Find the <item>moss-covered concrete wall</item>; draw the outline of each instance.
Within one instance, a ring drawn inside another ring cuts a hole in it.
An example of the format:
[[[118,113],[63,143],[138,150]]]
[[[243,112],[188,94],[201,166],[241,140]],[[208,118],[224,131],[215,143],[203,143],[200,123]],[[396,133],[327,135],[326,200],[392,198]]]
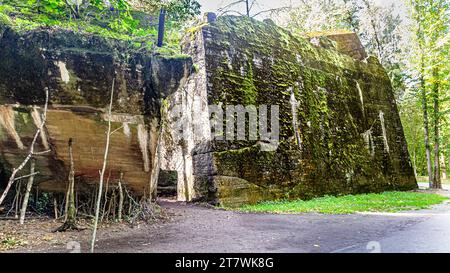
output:
[[[40,173],[35,180],[43,190],[65,191],[68,163],[68,141],[72,137],[74,145],[75,168],[77,179],[88,184],[98,182],[98,171],[101,167],[106,138],[107,122],[106,109],[109,104],[113,78],[115,82],[113,106],[113,131],[107,174],[111,182],[115,181],[123,171],[126,184],[137,194],[148,193],[155,189],[149,189],[152,166],[154,160],[160,116],[160,104],[162,99],[177,90],[183,79],[189,75],[193,64],[190,57],[185,55],[166,57],[158,56],[146,51],[136,51],[132,45],[126,42],[55,28],[41,28],[30,31],[19,31],[0,22],[0,164],[5,173],[21,162],[26,155],[35,132],[45,99],[44,87],[49,89],[50,101],[47,123],[44,134],[40,137],[36,147],[37,152],[52,149],[50,154],[38,157],[37,169]],[[27,174],[28,170],[24,169],[21,174]],[[4,181],[0,181],[0,187]]]
[[[107,173],[112,182],[123,171],[125,180],[136,193],[155,193],[160,169],[177,172],[177,194],[179,200],[197,200],[220,204],[236,205],[280,198],[310,198],[327,194],[341,194],[413,189],[417,187],[410,162],[402,127],[388,76],[375,57],[367,57],[351,34],[345,33],[346,37],[314,37],[310,39],[297,37],[271,23],[265,23],[242,17],[227,17],[189,29],[182,47],[185,55],[168,57],[156,56],[151,52],[136,52],[126,43],[53,28],[19,32],[0,22],[0,165],[3,175],[24,158],[39,120],[46,86],[50,91],[50,108],[45,132],[38,141],[38,151],[50,148],[53,152],[38,159],[39,185],[46,190],[64,190],[68,164],[67,141],[73,137],[76,177],[89,183],[95,183],[102,161],[106,127],[105,109],[109,102],[111,83],[115,80],[113,111],[113,136]],[[265,151],[260,147],[267,144],[260,141],[220,141],[212,138],[209,105],[275,105],[279,107],[280,140],[277,150]]]
[[[410,162],[402,126],[388,76],[376,58],[372,57],[362,60],[338,52],[332,45],[327,48],[303,38],[297,37],[277,26],[241,17],[226,16],[213,23],[192,30],[185,48],[186,52],[194,55],[195,65],[200,63],[205,72],[205,83],[208,103],[227,105],[278,105],[280,109],[280,144],[275,152],[262,152],[258,141],[222,141],[212,140],[209,150],[198,152],[192,148],[195,181],[194,185],[195,197],[217,203],[236,205],[240,203],[282,198],[311,198],[315,196],[415,189],[417,185]],[[192,47],[194,40],[203,42]]]

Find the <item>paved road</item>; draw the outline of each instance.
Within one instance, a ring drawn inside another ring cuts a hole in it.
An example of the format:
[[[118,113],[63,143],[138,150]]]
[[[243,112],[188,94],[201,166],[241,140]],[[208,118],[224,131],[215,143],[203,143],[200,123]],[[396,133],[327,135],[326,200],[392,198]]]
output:
[[[420,182],[419,184],[418,182],[419,187],[422,189],[427,189],[429,188],[429,184],[427,183]],[[443,184],[442,187],[445,190],[450,190],[450,185],[448,184]]]
[[[141,228],[133,232],[111,238],[100,238],[98,251],[103,252],[242,252],[367,252],[373,251],[390,252],[450,252],[450,204],[439,205],[435,209],[408,213],[386,214],[326,215],[312,214],[290,215],[256,214],[239,213],[177,203],[170,203],[166,202],[161,205],[167,208],[174,217],[172,221],[156,228]]]
[[[421,217],[422,219],[409,227],[401,228],[397,231],[391,232],[377,239],[369,245],[355,245],[337,251],[352,253],[367,252],[367,249],[376,250],[386,253],[437,253],[441,252],[450,253],[450,205],[440,206],[437,209],[411,213],[413,214],[401,213],[395,217]]]

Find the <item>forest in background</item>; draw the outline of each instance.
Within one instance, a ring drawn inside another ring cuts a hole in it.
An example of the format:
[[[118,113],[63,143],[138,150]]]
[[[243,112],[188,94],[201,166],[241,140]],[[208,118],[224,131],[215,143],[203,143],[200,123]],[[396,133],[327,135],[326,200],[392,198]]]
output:
[[[25,31],[35,29],[39,27],[59,27],[77,32],[92,33],[103,37],[117,39],[128,43],[130,51],[151,50],[160,54],[175,55],[180,53],[179,46],[184,27],[188,25],[189,21],[200,15],[200,4],[194,0],[175,0],[171,1],[153,0],[134,1],[126,0],[1,0],[0,5],[0,22],[11,25],[18,31]],[[158,33],[158,27],[159,13],[161,9],[166,10],[165,31],[165,43],[163,47],[156,47],[156,41]]]
[[[379,3],[388,1],[362,0],[291,0],[289,5],[264,9],[263,0],[230,0],[223,2],[222,7],[218,9],[219,14],[235,14],[258,18],[270,18],[280,26],[284,27],[299,35],[316,32],[351,31],[357,33],[368,53],[377,57],[388,72],[392,82],[404,129],[410,155],[416,176],[426,176],[432,187],[440,188],[442,180],[448,179],[447,174],[450,170],[450,126],[449,122],[450,112],[450,59],[449,55],[450,41],[450,2],[446,0],[405,0],[393,2],[389,5]]]

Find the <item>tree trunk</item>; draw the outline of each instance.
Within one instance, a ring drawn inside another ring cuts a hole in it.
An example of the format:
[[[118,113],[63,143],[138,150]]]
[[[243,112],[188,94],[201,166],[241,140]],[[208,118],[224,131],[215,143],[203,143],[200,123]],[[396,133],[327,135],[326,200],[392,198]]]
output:
[[[247,17],[250,17],[250,9],[249,0],[245,0],[246,4],[246,13]]]
[[[371,3],[368,1],[366,0],[362,2],[365,4],[365,5],[368,12],[371,16],[370,21],[370,25],[371,25],[374,37],[373,37],[375,41],[377,50],[378,56],[377,56],[382,63],[384,60],[383,48],[381,42],[380,38],[378,33],[376,24],[373,18],[372,9]]]
[[[416,157],[416,151],[414,148],[413,155],[413,169],[415,177],[417,177],[417,172]]]
[[[100,222],[103,222],[106,212],[106,208],[108,201],[111,198],[108,198],[109,185],[110,173],[106,181],[105,192],[104,202],[103,205],[102,214],[100,218]]]
[[[69,203],[68,210],[67,218],[67,222],[75,224],[76,218],[75,196],[74,186],[75,182],[75,175],[73,157],[73,150],[72,146],[73,142],[71,138],[69,141],[69,148],[70,166],[69,179],[68,177],[69,185],[69,195],[67,198],[67,202]]]
[[[23,225],[24,223],[26,212],[28,205],[29,198],[32,187],[34,180],[34,175],[31,175],[28,180],[28,182],[26,187],[26,191],[24,196],[20,213],[20,224]],[[35,172],[35,160],[33,157],[30,161],[30,174],[34,174]]]
[[[442,187],[441,183],[440,170],[440,149],[439,144],[440,140],[439,135],[439,127],[440,123],[439,112],[439,84],[437,80],[439,74],[437,69],[433,69],[433,77],[435,78],[435,82],[433,85],[433,92],[434,110],[434,114],[433,118],[434,122],[434,166],[433,187],[436,189],[441,189]]]
[[[15,217],[17,220],[18,216],[18,209],[20,201],[21,184],[22,181],[19,180],[19,182],[16,187],[16,195],[14,199],[15,200],[14,204],[15,210]]]
[[[69,205],[68,198],[70,194],[70,186],[68,185],[67,189],[66,194],[63,201],[65,201],[64,208],[64,221],[67,221],[69,210]]]
[[[442,173],[441,178],[441,182],[442,184],[442,180],[446,180],[447,178],[447,174],[446,163],[445,156],[443,155],[441,155],[441,161],[440,159],[441,167],[441,173]]]
[[[120,176],[120,178],[118,182],[119,198],[118,216],[118,221],[121,222],[122,220],[122,215],[124,199],[123,191],[122,186],[123,177],[123,173],[121,171]]]
[[[106,141],[103,162],[102,169],[100,173],[99,186],[96,207],[92,237],[90,247],[90,252],[94,254],[96,236],[99,217],[101,201],[102,194],[103,188],[104,177],[106,169],[110,143],[111,135],[111,116],[113,100],[115,82],[115,78],[113,78],[109,108],[108,115],[108,128],[106,137]]]
[[[187,150],[187,142],[184,140],[182,140],[180,144],[181,144],[183,161],[183,172],[184,190],[184,197],[186,202],[190,201],[190,192],[187,174],[187,166],[186,162]]]
[[[75,194],[74,186],[75,182],[75,175],[73,157],[73,147],[72,149],[73,140],[69,138],[69,149],[70,167],[68,179],[68,188],[66,198],[66,212],[65,221],[63,225],[56,230],[56,232],[61,232],[69,230],[80,230],[76,225],[76,217]]]
[[[426,92],[426,91],[424,75],[424,59],[423,54],[422,52],[421,74],[420,83],[422,102],[423,117],[424,129],[424,143],[426,151],[427,167],[428,176],[429,180],[429,187],[433,189],[433,172],[432,168],[431,155],[429,139],[429,131],[428,108]]]
[[[54,214],[55,220],[59,219],[58,218],[58,204],[56,196],[53,197]]]

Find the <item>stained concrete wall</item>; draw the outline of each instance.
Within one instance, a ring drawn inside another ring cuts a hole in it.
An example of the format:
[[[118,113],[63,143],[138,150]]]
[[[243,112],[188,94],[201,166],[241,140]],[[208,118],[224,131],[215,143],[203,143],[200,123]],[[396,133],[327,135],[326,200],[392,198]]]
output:
[[[87,185],[97,183],[99,171],[102,165],[106,138],[107,122],[106,109],[109,104],[113,78],[115,82],[113,106],[112,129],[116,132],[112,135],[108,166],[106,174],[110,182],[114,183],[123,171],[125,182],[130,189],[138,195],[148,194],[156,189],[150,188],[150,183],[158,139],[161,99],[174,92],[190,73],[192,62],[189,56],[164,57],[155,55],[150,52],[134,52],[128,43],[86,34],[82,34],[56,28],[40,29],[24,32],[20,32],[7,26],[1,26],[0,33],[0,164],[5,173],[21,162],[28,152],[29,146],[37,127],[36,117],[40,117],[45,98],[44,88],[49,88],[50,102],[46,127],[36,146],[37,152],[51,149],[51,153],[37,157],[37,169],[40,173],[35,179],[41,190],[64,192],[66,187],[68,163],[68,140],[73,138],[74,162],[77,180],[77,185]],[[27,174],[28,170],[24,170],[18,175]]]
[[[408,190],[417,188],[399,115],[388,75],[375,57],[366,58],[354,34],[343,37],[322,38],[316,41],[295,36],[277,26],[242,17],[225,16],[215,22],[192,29],[185,42],[184,52],[192,55],[198,73],[191,76],[190,82],[168,99],[168,109],[183,108],[181,116],[169,111],[165,133],[170,140],[176,137],[173,133],[174,124],[182,118],[187,118],[187,137],[184,142],[166,141],[160,151],[167,164],[163,167],[179,171],[179,200],[202,200],[217,204],[236,205],[283,198],[309,198],[330,194],[351,194],[392,190]],[[280,142],[277,151],[262,151],[262,141],[220,141],[205,133],[189,135],[197,121],[204,126],[208,125],[206,104],[224,105],[278,105],[280,109]],[[184,151],[178,144],[183,143]]]
[[[0,25],[0,164],[6,172],[23,159],[36,128],[44,97],[43,88],[48,87],[52,96],[45,134],[39,140],[37,150],[51,149],[53,153],[38,158],[38,184],[43,189],[64,191],[68,164],[67,143],[70,137],[74,139],[76,177],[87,184],[96,183],[102,161],[106,127],[105,110],[108,104],[112,80],[115,79],[113,111],[113,129],[117,131],[113,136],[107,174],[113,182],[123,171],[125,181],[138,194],[155,194],[160,169],[177,172],[177,198],[186,201],[198,200],[218,204],[232,205],[284,198],[310,198],[327,194],[341,194],[413,189],[417,187],[410,162],[406,144],[389,77],[375,57],[367,57],[353,35],[302,39],[270,23],[265,23],[242,17],[226,17],[190,29],[183,42],[183,52],[190,56],[163,57],[147,52],[134,53],[122,42],[55,29],[39,29],[21,33]],[[280,140],[277,150],[269,151],[260,148],[269,144],[263,141],[225,141],[215,139],[211,132],[210,105],[277,105],[279,109]]]

